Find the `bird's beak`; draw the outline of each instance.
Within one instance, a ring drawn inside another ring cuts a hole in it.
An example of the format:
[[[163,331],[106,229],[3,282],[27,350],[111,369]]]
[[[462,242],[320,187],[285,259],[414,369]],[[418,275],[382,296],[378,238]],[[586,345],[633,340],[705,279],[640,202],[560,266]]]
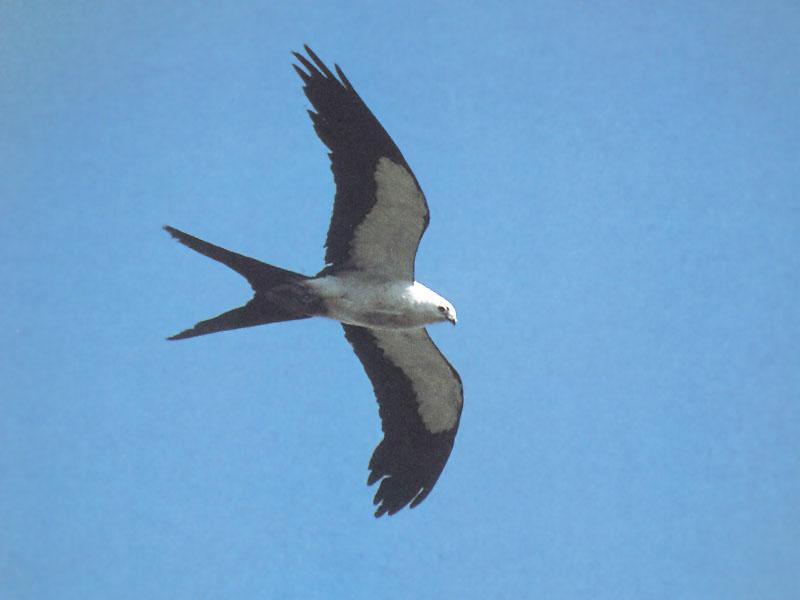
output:
[[[456,317],[452,316],[448,316],[448,319],[454,327],[457,323],[457,321]]]

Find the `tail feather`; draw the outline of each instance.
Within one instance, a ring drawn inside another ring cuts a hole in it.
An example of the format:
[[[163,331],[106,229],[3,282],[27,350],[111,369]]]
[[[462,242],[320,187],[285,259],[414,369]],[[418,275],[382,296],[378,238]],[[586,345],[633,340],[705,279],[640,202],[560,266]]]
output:
[[[192,327],[168,338],[170,340],[178,340],[223,331],[270,323],[308,318],[319,313],[318,300],[312,297],[301,283],[310,277],[268,264],[214,245],[169,226],[163,228],[174,238],[188,247],[231,268],[246,278],[255,292],[254,297],[246,304],[210,319],[199,322]]]
[[[184,245],[227,266],[246,278],[255,291],[268,289],[278,284],[290,281],[299,281],[308,279],[307,276],[277,267],[260,261],[228,250],[195,237],[189,234],[167,225],[163,228],[175,239]]]
[[[294,313],[281,307],[260,302],[255,298],[243,306],[228,311],[210,319],[199,322],[190,328],[167,338],[171,341],[184,339],[224,331],[261,325],[270,323],[304,319],[308,318],[312,315]]]

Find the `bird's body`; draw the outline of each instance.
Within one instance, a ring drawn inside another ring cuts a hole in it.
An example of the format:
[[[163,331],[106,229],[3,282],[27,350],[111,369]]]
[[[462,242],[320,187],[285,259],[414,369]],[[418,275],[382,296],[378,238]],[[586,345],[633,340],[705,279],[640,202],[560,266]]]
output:
[[[341,321],[345,334],[373,384],[379,406],[384,434],[369,463],[368,485],[381,481],[373,502],[378,505],[376,516],[395,513],[406,505],[416,506],[431,492],[451,452],[462,409],[463,391],[460,377],[429,338],[425,325],[446,321],[456,324],[456,312],[451,303],[414,279],[414,265],[418,244],[429,222],[428,205],[416,179],[395,144],[336,65],[337,78],[306,45],[307,57],[293,53],[305,70],[295,65],[315,112],[308,111],[318,135],[328,147],[337,189],[326,245],[326,266],[313,278],[277,267],[214,245],[169,226],[164,228],[183,244],[235,270],[248,280],[255,294],[249,302],[169,338],[175,340],[256,325],[321,316]]]
[[[326,305],[325,316],[347,324],[380,329],[403,329],[418,328],[448,319],[455,324],[456,320],[455,311],[447,300],[418,282],[382,279],[356,271],[324,276],[311,279],[305,283]]]

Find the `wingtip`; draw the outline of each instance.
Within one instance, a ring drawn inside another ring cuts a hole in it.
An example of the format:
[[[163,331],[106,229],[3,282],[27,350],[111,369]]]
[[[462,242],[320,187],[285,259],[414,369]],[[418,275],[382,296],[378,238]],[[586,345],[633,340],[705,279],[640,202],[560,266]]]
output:
[[[293,66],[306,84],[311,79],[317,71],[313,64],[304,56],[297,52],[293,52],[294,56],[297,60],[307,72],[303,72],[298,66],[293,64]]]
[[[348,89],[352,90],[352,84],[351,84],[338,64],[334,63],[335,70],[341,81],[344,86]]]
[[[295,57],[299,59],[301,55],[298,51],[294,50],[291,50],[290,53]],[[303,43],[302,46],[305,51],[309,51],[309,47],[307,43]]]
[[[166,338],[164,338],[168,341],[175,341],[185,339],[189,337],[194,337],[191,335],[192,329],[188,329],[173,335]]]
[[[292,64],[292,66],[296,72],[300,77],[304,84],[306,84],[311,80],[311,76],[307,73],[302,70],[298,65]]]
[[[335,77],[331,71],[312,49],[307,45],[309,44],[304,44],[304,48],[306,52],[311,59],[322,74],[326,77],[331,79],[335,79]]]

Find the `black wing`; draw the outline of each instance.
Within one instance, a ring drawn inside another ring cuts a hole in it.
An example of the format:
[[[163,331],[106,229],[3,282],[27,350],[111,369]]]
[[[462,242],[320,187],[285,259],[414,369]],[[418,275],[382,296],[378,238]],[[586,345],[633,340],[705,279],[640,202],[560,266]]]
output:
[[[397,146],[356,92],[340,68],[335,64],[338,79],[309,47],[304,47],[310,59],[298,53],[293,54],[305,69],[292,65],[304,82],[304,91],[316,111],[309,111],[316,133],[329,149],[336,188],[333,212],[327,237],[325,261],[329,267],[382,271],[392,277],[413,280],[414,259],[420,239],[429,222],[427,203],[416,179]]]
[[[375,450],[369,464],[368,486],[381,480],[373,502],[378,506],[375,515],[394,514],[408,504],[413,508],[425,499],[435,485],[451,453],[459,423],[463,402],[463,387],[460,377],[429,337],[425,329],[401,330],[376,330],[343,324],[345,335],[362,363],[372,383],[378,402],[384,437]]]

